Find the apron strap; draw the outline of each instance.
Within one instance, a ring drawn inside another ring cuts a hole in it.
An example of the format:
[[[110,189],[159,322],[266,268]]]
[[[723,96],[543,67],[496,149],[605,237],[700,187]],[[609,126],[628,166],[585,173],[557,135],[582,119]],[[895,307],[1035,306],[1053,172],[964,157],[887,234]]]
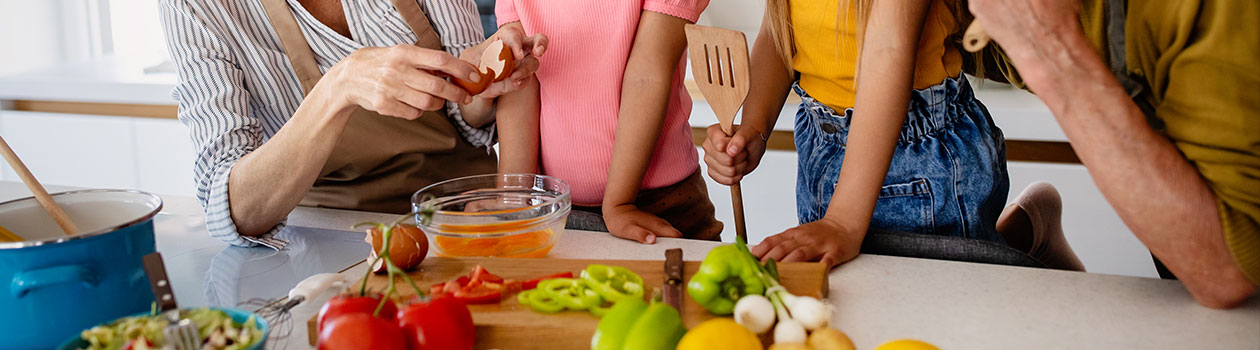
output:
[[[303,96],[307,95],[323,75],[314,58],[313,53],[294,16],[286,0],[262,0],[262,5],[280,40],[286,55],[300,82]]]
[[[424,48],[442,50],[442,44],[439,37],[436,32],[432,27],[428,17],[424,13],[419,6],[417,0],[392,0],[392,2],[404,20],[417,36],[418,40],[417,45]]]

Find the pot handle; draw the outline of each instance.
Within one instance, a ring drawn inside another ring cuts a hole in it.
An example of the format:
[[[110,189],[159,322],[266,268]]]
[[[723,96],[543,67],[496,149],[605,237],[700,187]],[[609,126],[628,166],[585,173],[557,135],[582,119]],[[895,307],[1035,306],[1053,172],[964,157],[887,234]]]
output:
[[[15,298],[22,298],[34,289],[60,284],[71,283],[82,283],[86,286],[94,286],[100,283],[97,276],[92,270],[82,265],[63,265],[19,272],[15,274],[10,284],[10,291]]]

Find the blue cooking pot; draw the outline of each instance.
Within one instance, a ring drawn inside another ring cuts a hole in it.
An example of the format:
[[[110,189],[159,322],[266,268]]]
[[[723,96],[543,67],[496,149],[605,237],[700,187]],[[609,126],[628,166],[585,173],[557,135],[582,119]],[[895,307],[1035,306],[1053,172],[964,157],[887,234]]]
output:
[[[50,349],[80,331],[116,318],[149,310],[154,298],[141,264],[142,257],[155,251],[153,217],[161,210],[162,202],[158,196],[144,192],[117,190],[85,190],[56,193],[51,195],[83,233],[67,237],[33,197],[0,203],[0,225],[27,241],[0,243],[0,316],[0,328],[5,335],[0,343],[0,349]]]

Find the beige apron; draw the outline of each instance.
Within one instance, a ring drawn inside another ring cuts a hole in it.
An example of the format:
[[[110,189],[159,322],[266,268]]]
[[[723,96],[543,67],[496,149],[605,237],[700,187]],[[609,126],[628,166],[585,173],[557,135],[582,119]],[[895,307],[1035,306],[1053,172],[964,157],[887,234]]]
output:
[[[357,106],[350,116],[346,126],[313,186],[299,205],[395,213],[405,213],[411,210],[411,195],[420,188],[439,181],[464,176],[497,172],[496,157],[491,153],[475,147],[463,140],[443,111],[428,111],[415,121],[381,115]],[[262,4],[301,83],[304,96],[308,94],[322,74],[286,0],[262,0]],[[419,39],[415,46],[441,51],[440,40],[415,0],[393,0],[394,5]]]

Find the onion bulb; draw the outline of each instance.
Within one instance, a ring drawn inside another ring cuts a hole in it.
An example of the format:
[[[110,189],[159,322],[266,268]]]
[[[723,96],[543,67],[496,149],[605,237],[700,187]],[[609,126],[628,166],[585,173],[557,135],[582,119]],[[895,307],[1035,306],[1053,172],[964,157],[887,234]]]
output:
[[[801,324],[806,329],[811,331],[827,327],[831,316],[831,312],[830,307],[819,300],[809,296],[785,297],[785,303],[793,318]]]
[[[775,318],[775,310],[770,300],[761,295],[752,294],[743,297],[737,302],[734,308],[734,318],[736,322],[756,334],[761,334],[767,332],[774,324]]]
[[[786,319],[780,320],[774,329],[774,343],[805,343],[807,339],[806,332],[802,325],[798,322],[790,318]]]

